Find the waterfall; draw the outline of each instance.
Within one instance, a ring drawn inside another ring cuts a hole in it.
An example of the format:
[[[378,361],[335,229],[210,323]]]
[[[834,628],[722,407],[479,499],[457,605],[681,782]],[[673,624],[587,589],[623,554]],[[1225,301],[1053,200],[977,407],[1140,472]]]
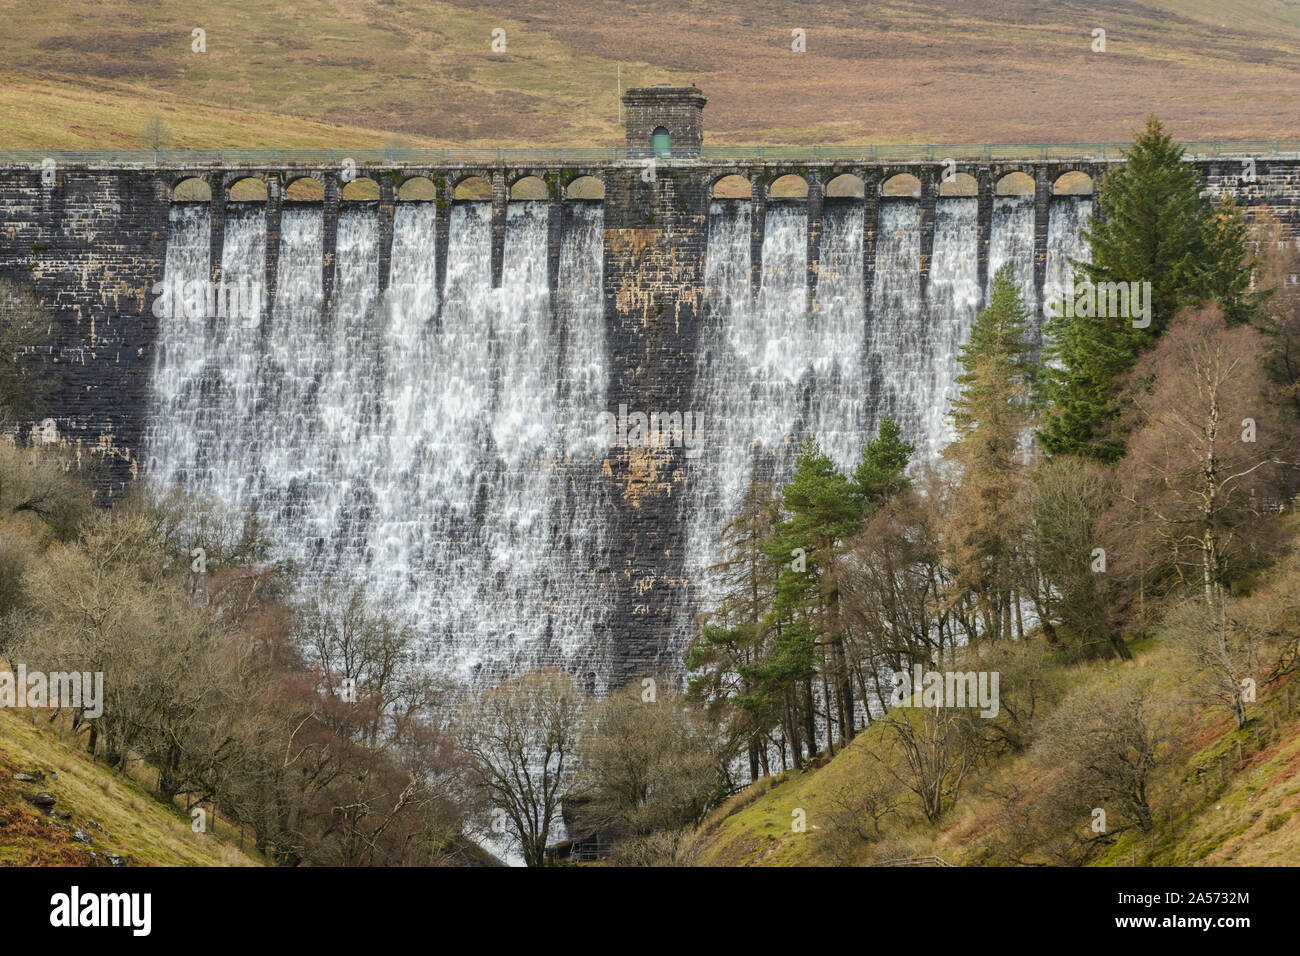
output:
[[[885,413],[899,422],[906,440],[915,442],[922,433],[923,412],[918,389],[929,380],[932,344],[928,319],[922,304],[920,273],[920,204],[910,199],[881,200],[879,211],[873,302],[870,321],[868,378],[873,410],[864,439],[875,430]]]
[[[977,251],[978,236],[977,199],[948,196],[936,202],[935,232],[927,299],[929,334],[931,338],[929,377],[921,406],[922,427],[912,440],[916,446],[914,454],[919,461],[936,462],[943,448],[952,439],[952,429],[946,416],[950,403],[958,394],[956,379],[961,370],[958,361],[961,347],[969,340],[970,330],[980,304]]]
[[[264,335],[264,347],[259,354],[258,398],[253,413],[257,418],[258,438],[250,448],[251,461],[231,464],[236,476],[240,471],[253,474],[245,496],[235,500],[257,513],[272,533],[303,528],[308,517],[306,505],[313,485],[318,482],[311,455],[316,443],[316,400],[324,370],[323,329],[323,214],[319,207],[286,205],[282,212],[276,295],[269,328]],[[210,484],[196,489],[221,499],[221,489]],[[300,540],[301,530],[294,530],[295,544]],[[292,551],[301,553],[301,544]]]
[[[199,451],[192,443],[203,408],[201,389],[207,358],[207,323],[197,295],[186,291],[210,278],[210,210],[206,203],[177,203],[171,207],[162,289],[155,287],[153,309],[160,321],[148,419],[154,433],[151,445],[184,450],[179,454],[169,454],[148,461],[149,471],[165,484],[189,477],[182,470],[186,462],[195,462]]]
[[[295,564],[309,589],[328,579],[361,585],[373,599],[389,603],[419,629],[425,661],[451,681],[475,684],[537,666],[564,666],[600,693],[626,656],[613,610],[626,606],[627,581],[613,565],[624,534],[616,486],[601,473],[609,448],[597,416],[615,406],[603,279],[604,213],[599,201],[563,204],[556,289],[548,278],[549,203],[518,201],[507,204],[501,285],[493,289],[491,204],[454,203],[449,213],[444,283],[439,289],[438,208],[429,202],[395,204],[386,291],[382,283],[383,210],[375,204],[342,204],[332,260],[326,256],[330,232],[320,203],[284,203],[275,246],[268,250],[267,210],[255,203],[227,205],[220,250],[210,248],[213,222],[206,204],[173,204],[166,255],[163,294],[145,440],[145,463],[150,476],[258,517],[279,559]],[[711,202],[689,408],[662,410],[702,415],[703,455],[685,460],[678,508],[690,591],[672,629],[670,658],[693,634],[693,615],[711,602],[706,568],[718,558],[718,536],[753,476],[779,484],[789,478],[800,441],[812,434],[839,468],[850,473],[886,412],[899,421],[920,465],[935,462],[951,434],[947,416],[962,345],[988,288],[979,288],[977,199],[941,196],[935,204],[933,248],[927,281],[920,276],[921,208],[915,199],[888,196],[879,202],[873,262],[865,263],[863,204],[830,198],[823,204],[818,262],[809,287],[807,206],[802,202],[771,201],[764,219],[758,288],[751,287],[752,206],[746,199]],[[1008,261],[1034,314],[1034,203],[1025,197],[994,199],[988,275]],[[1060,196],[1051,203],[1044,302],[1058,295],[1086,247],[1079,234],[1092,206],[1088,197]],[[202,297],[216,251],[221,283],[260,289],[252,314],[210,312]],[[274,253],[275,287],[265,294],[267,251]]]
[[[999,196],[994,198],[988,266],[988,284],[986,295],[990,295],[997,272],[1008,262],[1012,264],[1013,274],[1026,309],[1031,317],[1036,314],[1038,304],[1034,273],[1034,245],[1035,213],[1033,196]]]
[[[222,282],[229,289],[251,291],[256,297],[255,310],[248,312],[230,310],[213,318],[214,340],[209,346],[208,393],[217,400],[204,403],[204,427],[195,435],[199,445],[210,450],[210,460],[217,462],[239,462],[245,459],[247,450],[255,445],[257,437],[254,413],[258,387],[258,356],[267,299],[265,288],[266,222],[264,212],[258,205],[233,205],[227,212],[222,260]],[[224,493],[233,501],[238,501],[245,492],[242,484],[248,477],[237,472],[220,475],[228,484]],[[209,473],[209,482],[216,476]]]
[[[1087,260],[1089,250],[1083,232],[1092,210],[1092,199],[1085,196],[1059,196],[1054,198],[1050,209],[1044,289],[1044,306],[1061,296],[1068,285],[1074,270],[1069,262]]]
[[[319,206],[286,204],[281,219],[277,290],[268,329],[181,317],[162,320],[146,444],[150,475],[257,514],[280,559],[295,563],[309,586],[328,578],[362,585],[374,599],[388,601],[420,629],[428,663],[447,678],[466,683],[549,663],[588,673],[599,691],[614,650],[598,638],[614,599],[607,594],[610,503],[599,477],[604,448],[593,422],[605,405],[606,369],[602,284],[602,213],[598,204],[576,204],[566,212],[554,309],[547,281],[547,204],[510,204],[500,290],[490,284],[490,206],[480,203],[455,204],[451,214],[445,302],[436,284],[436,209],[432,204],[402,203],[395,210],[388,293],[379,294],[379,210],[368,205],[345,206],[339,213],[333,307],[326,310],[323,289],[324,216]],[[173,207],[166,267],[168,279],[207,278],[209,222],[205,208]],[[263,208],[250,205],[228,217],[222,263],[226,276],[263,272],[266,233]]]
[[[978,279],[978,200],[947,196],[937,201],[931,267],[924,293],[920,273],[920,204],[915,200],[891,197],[880,202],[870,311],[863,309],[861,205],[826,203],[814,311],[806,303],[806,218],[801,205],[772,204],[764,229],[762,287],[755,298],[749,285],[750,205],[746,200],[715,201],[711,208],[705,278],[705,312],[701,329],[695,402],[710,423],[708,451],[696,464],[687,515],[689,537],[687,567],[696,603],[706,608],[717,594],[705,570],[719,558],[718,537],[753,475],[780,483],[789,478],[800,441],[811,433],[840,469],[850,473],[886,413],[899,422],[905,438],[915,444],[914,463],[933,464],[951,437],[947,406],[957,392],[958,359],[982,299]],[[1010,197],[995,202],[990,268],[1009,260],[1033,304],[1033,203]],[[683,617],[679,641],[688,640],[694,625]]]
[[[863,211],[860,205],[827,204],[824,211],[820,266],[813,311],[808,311],[807,278],[807,216],[802,204],[775,203],[767,210],[761,282],[756,298],[750,284],[749,256],[751,216],[748,202],[731,200],[712,202],[705,279],[705,305],[694,407],[705,416],[707,451],[695,464],[688,530],[687,572],[696,582],[713,559],[718,532],[754,475],[769,481],[785,481],[799,443],[805,435],[816,434],[823,450],[843,468],[854,467],[867,414],[863,367],[865,333],[862,268]]]

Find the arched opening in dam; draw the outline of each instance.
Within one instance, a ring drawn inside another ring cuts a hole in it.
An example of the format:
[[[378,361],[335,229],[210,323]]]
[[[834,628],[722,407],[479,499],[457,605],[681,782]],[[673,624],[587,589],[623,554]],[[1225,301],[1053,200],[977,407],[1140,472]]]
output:
[[[918,177],[910,173],[899,173],[888,178],[881,184],[880,195],[886,197],[897,197],[920,198],[921,194],[921,182]]]
[[[582,175],[575,178],[565,186],[564,195],[566,199],[581,200],[603,200],[605,196],[605,184],[600,178],[589,175]]]
[[[1054,181],[1053,188],[1054,195],[1062,195],[1091,196],[1094,191],[1094,182],[1091,176],[1081,171],[1071,171],[1063,174]]]
[[[766,196],[770,199],[798,199],[807,197],[809,189],[808,183],[806,179],[796,174],[786,174],[778,177],[769,183],[766,190]]]
[[[510,200],[543,201],[550,198],[548,187],[542,179],[534,175],[522,176],[510,185]]]
[[[845,173],[837,176],[827,183],[825,191],[826,198],[855,198],[860,199],[866,196],[866,188],[864,180],[855,174]]]
[[[1021,171],[1014,171],[1000,178],[995,185],[995,196],[1033,196],[1035,191],[1035,185],[1033,177]]]
[[[490,182],[481,176],[477,175],[470,175],[459,180],[454,184],[453,198],[458,201],[478,201],[491,199],[492,193],[492,187]]]
[[[735,174],[730,174],[717,179],[711,186],[711,196],[716,199],[748,199],[752,197],[753,190],[751,182],[745,177]]]
[[[266,202],[268,195],[268,189],[265,181],[259,177],[251,176],[237,178],[227,186],[227,201],[236,203],[241,202]]]
[[[397,189],[397,200],[402,201],[435,201],[437,197],[437,187],[429,177],[416,175],[405,178]]]
[[[942,176],[938,191],[940,197],[976,197],[978,193],[978,181],[970,173],[957,172],[949,176]]]
[[[319,202],[324,200],[324,187],[320,180],[310,176],[298,176],[286,182],[284,189],[284,200],[288,202]]]
[[[197,202],[210,202],[212,197],[211,185],[203,179],[198,177],[187,177],[176,183],[172,190],[172,200],[176,202],[192,201]]]
[[[345,202],[377,202],[380,198],[380,190],[379,183],[374,179],[368,176],[358,176],[344,183],[339,194],[341,200]]]

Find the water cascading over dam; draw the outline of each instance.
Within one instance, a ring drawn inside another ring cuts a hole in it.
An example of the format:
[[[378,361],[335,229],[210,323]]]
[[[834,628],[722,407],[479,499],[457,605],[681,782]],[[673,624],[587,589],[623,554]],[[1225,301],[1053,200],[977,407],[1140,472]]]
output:
[[[775,482],[788,479],[800,441],[810,433],[841,470],[851,473],[884,414],[893,417],[916,447],[914,462],[933,465],[953,434],[946,418],[950,401],[957,393],[958,358],[982,299],[977,276],[977,200],[953,196],[936,202],[934,249],[926,295],[920,279],[920,211],[916,202],[898,198],[880,205],[872,300],[864,307],[860,205],[827,203],[814,305],[807,308],[804,257],[807,223],[800,209],[776,207],[768,211],[763,246],[763,287],[752,299],[748,267],[749,203],[716,200],[711,207],[706,283],[706,320],[696,401],[710,423],[710,453],[701,458],[688,519],[691,545],[688,565],[707,606],[708,584],[703,573],[717,556],[718,531],[732,514],[752,475]],[[995,204],[990,246],[990,282],[1000,265],[1010,261],[1031,315],[1036,306],[1032,202],[1018,197],[1000,198]],[[1061,294],[1075,261],[1087,252],[1080,233],[1092,205],[1089,199],[1057,197],[1051,209],[1045,302]]]
[[[330,577],[363,585],[418,623],[432,667],[458,681],[489,679],[543,660],[561,660],[578,670],[604,672],[610,651],[591,640],[606,612],[608,503],[597,478],[604,448],[592,421],[606,399],[601,286],[601,209],[578,203],[570,213],[561,248],[560,292],[553,312],[547,290],[545,204],[511,205],[501,289],[490,286],[488,218],[484,204],[457,204],[451,219],[446,298],[441,309],[432,266],[435,240],[432,204],[411,203],[398,208],[394,223],[391,284],[386,298],[377,294],[377,218],[372,208],[344,209],[338,221],[336,308],[326,316],[321,286],[322,215],[318,205],[284,210],[275,308],[264,328],[234,316],[215,320],[180,310],[162,320],[146,446],[149,474],[258,516],[279,558],[293,561],[311,582]],[[167,262],[168,282],[204,279],[209,258],[207,207],[180,203],[173,208]],[[225,281],[261,269],[265,229],[259,206],[229,216],[222,260]]]
[[[338,218],[335,305],[327,309],[322,287],[323,223],[319,204],[286,204],[280,221],[277,284],[265,322],[178,308],[161,319],[144,443],[150,476],[259,517],[279,558],[293,561],[313,584],[329,578],[363,585],[372,596],[386,598],[419,628],[429,664],[453,680],[470,684],[544,664],[562,663],[602,692],[612,679],[617,635],[608,625],[616,600],[610,549],[619,518],[601,471],[611,450],[596,417],[610,406],[600,203],[575,203],[566,211],[555,296],[547,286],[547,204],[522,201],[508,207],[500,288],[491,286],[490,205],[458,202],[450,212],[445,289],[437,288],[434,204],[398,203],[393,222],[390,283],[379,294],[379,222],[373,205],[345,205]],[[714,200],[709,209],[702,308],[689,410],[703,417],[701,454],[687,459],[680,508],[689,592],[673,635],[678,656],[710,591],[704,571],[717,557],[719,532],[754,473],[771,482],[787,479],[802,437],[813,433],[839,467],[850,471],[886,412],[900,421],[921,462],[934,462],[950,435],[946,416],[959,354],[982,298],[976,267],[976,199],[948,196],[937,201],[928,283],[920,275],[920,210],[915,199],[881,200],[873,263],[864,263],[862,204],[826,201],[819,264],[812,290],[805,260],[809,223],[803,204],[772,202],[764,219],[760,286],[753,288],[750,267],[751,206],[748,200]],[[1034,308],[1033,209],[1023,198],[999,197],[991,227],[989,273],[1008,260]],[[225,282],[263,283],[267,232],[262,206],[231,205],[219,258]],[[206,204],[174,204],[165,262],[168,283],[203,280],[208,274],[210,223]],[[1057,294],[1084,248],[1079,237],[1090,201],[1060,196],[1052,201],[1044,298]]]

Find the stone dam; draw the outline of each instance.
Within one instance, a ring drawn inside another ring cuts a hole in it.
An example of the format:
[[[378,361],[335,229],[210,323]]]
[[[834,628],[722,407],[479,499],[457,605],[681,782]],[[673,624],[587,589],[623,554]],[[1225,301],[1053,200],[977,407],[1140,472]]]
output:
[[[679,674],[723,525],[752,474],[782,479],[803,436],[813,433],[841,467],[851,468],[885,412],[895,416],[926,461],[942,449],[958,351],[1000,265],[1008,263],[1038,319],[1087,249],[1082,239],[1095,185],[1117,158],[893,160],[880,156],[701,156],[703,95],[691,87],[628,91],[626,148],[578,159],[537,149],[531,158],[347,157],[235,161],[222,154],[169,154],[133,162],[61,155],[0,162],[0,277],[31,289],[55,317],[54,345],[36,357],[56,386],[55,417],[31,425],[35,440],[68,442],[104,458],[101,482],[110,494],[141,478],[177,484],[261,519],[281,557],[294,560],[311,580],[337,577],[394,602],[420,630],[429,664],[466,684],[538,666],[563,665],[597,694],[642,674]],[[1231,195],[1247,210],[1269,209],[1294,237],[1300,200],[1300,157],[1266,153],[1193,159],[1213,196]],[[646,437],[638,416],[671,424]]]

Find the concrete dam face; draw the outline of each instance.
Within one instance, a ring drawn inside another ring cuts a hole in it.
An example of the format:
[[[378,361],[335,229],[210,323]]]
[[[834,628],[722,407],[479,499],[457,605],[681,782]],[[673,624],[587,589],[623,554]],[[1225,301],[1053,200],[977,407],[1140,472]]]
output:
[[[33,425],[37,439],[73,442],[106,457],[108,490],[142,479],[177,485],[260,519],[280,558],[295,561],[309,582],[338,578],[392,601],[420,630],[431,667],[469,684],[540,666],[564,666],[598,693],[642,674],[680,674],[682,655],[710,589],[704,570],[716,559],[720,532],[753,473],[783,480],[803,437],[813,433],[841,468],[851,469],[885,413],[899,419],[920,460],[934,460],[946,441],[959,350],[1000,266],[1008,262],[1038,317],[1087,250],[1080,233],[1093,207],[1091,188],[1061,189],[1069,174],[1096,181],[1105,164],[1085,161],[960,163],[967,189],[938,162],[706,160],[692,154],[691,95],[672,102],[630,101],[628,151],[607,162],[369,163],[355,171],[376,185],[378,200],[348,200],[345,165],[174,163],[144,167],[62,163],[52,178],[38,165],[0,167],[0,275],[33,289],[57,317],[56,347],[41,359],[60,390],[55,420]],[[1246,183],[1238,159],[1203,163],[1208,188],[1294,224],[1300,161],[1260,158]],[[308,175],[322,186],[320,200],[295,200],[290,185]],[[457,185],[479,176],[490,199],[457,199]],[[266,197],[239,202],[239,180],[263,183]],[[197,177],[210,198],[190,201],[175,187]],[[717,183],[738,175],[750,197],[730,199]],[[793,197],[771,187],[783,176],[797,177]],[[428,180],[428,198],[407,198],[413,181]]]

